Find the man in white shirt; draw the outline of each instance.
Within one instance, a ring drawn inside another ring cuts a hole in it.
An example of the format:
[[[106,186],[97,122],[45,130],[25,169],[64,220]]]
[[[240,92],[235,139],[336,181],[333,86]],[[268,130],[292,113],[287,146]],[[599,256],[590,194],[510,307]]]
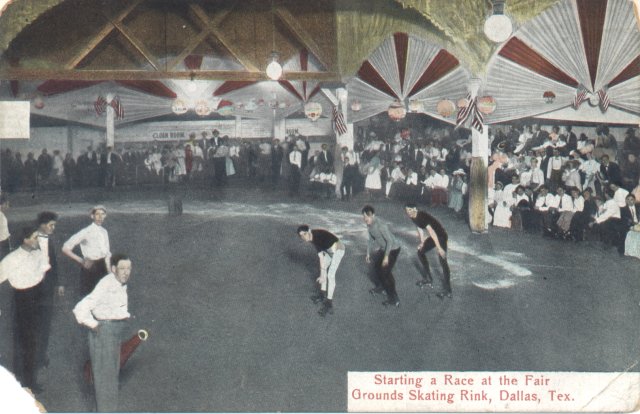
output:
[[[302,153],[297,146],[293,146],[288,156],[290,165],[289,186],[289,194],[293,196],[298,194],[299,190],[300,181],[302,165]]]
[[[624,239],[620,240],[621,220],[621,211],[616,200],[613,199],[613,191],[604,191],[606,201],[599,209],[595,222],[597,226],[597,230],[600,235],[600,240],[606,245],[610,244],[616,246],[617,246],[620,251],[620,243],[624,244]],[[624,251],[624,245],[622,245],[622,254]]]
[[[564,158],[560,156],[559,149],[555,148],[553,150],[553,156],[548,160],[547,169],[547,173],[546,178],[548,179],[549,187],[550,191],[554,191],[558,186],[562,184],[562,168],[565,162]]]
[[[584,184],[583,189],[590,188],[592,193],[595,194],[596,192],[596,180],[599,174],[601,164],[593,157],[593,152],[587,152],[586,155],[587,160],[583,162],[579,168],[585,175]]]
[[[131,272],[131,261],[127,256],[118,254],[112,257],[111,272],[101,279],[90,294],[85,297],[74,307],[73,312],[78,323],[89,328],[88,336],[97,410],[99,412],[116,412],[118,407],[118,380],[120,365],[120,352],[122,331],[126,320],[129,319],[127,287]]]
[[[8,221],[4,213],[9,210],[9,201],[5,194],[1,194],[0,197],[0,260],[6,256],[10,251],[10,234],[8,226]]]
[[[541,225],[546,230],[551,228],[552,221],[552,217],[550,213],[550,210],[556,207],[556,201],[555,196],[549,193],[547,186],[540,186],[540,192],[535,203],[534,210],[538,216],[537,225]]]
[[[41,348],[41,337],[39,330],[43,323],[49,309],[41,305],[43,294],[45,274],[50,268],[47,259],[39,249],[38,230],[34,225],[23,229],[21,235],[21,246],[5,257],[0,264],[0,284],[7,279],[13,289],[15,306],[14,315],[15,322],[14,341],[14,372],[23,386],[30,388],[36,395],[43,390],[36,382],[36,373],[38,366],[38,353]]]
[[[72,236],[64,244],[62,248],[63,253],[81,266],[80,292],[82,297],[91,292],[101,278],[107,274],[110,267],[110,246],[108,232],[103,226],[104,221],[107,215],[106,208],[101,205],[97,205],[90,210],[90,216],[93,223]],[[82,257],[75,254],[72,250],[79,245],[82,253]]]
[[[630,192],[620,186],[619,183],[610,183],[609,186],[610,189],[613,193],[613,198],[616,202],[620,208],[624,208],[626,204],[626,198],[629,193]]]

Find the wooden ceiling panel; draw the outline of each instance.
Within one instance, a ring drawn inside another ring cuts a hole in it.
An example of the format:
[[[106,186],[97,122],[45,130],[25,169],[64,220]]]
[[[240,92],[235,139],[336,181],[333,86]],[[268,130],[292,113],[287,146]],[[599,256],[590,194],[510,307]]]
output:
[[[101,69],[107,70],[128,69],[132,70],[143,69],[146,64],[145,60],[129,42],[126,38],[116,31],[114,31],[106,38],[78,65],[78,69],[98,70]]]

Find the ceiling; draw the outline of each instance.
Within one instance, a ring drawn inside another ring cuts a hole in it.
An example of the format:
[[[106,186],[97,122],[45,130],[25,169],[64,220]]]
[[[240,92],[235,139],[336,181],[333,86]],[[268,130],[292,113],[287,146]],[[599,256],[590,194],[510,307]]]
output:
[[[514,36],[502,45],[489,42],[482,30],[485,17],[490,14],[490,1],[482,0],[282,0],[12,0],[0,15],[0,79],[11,80],[0,85],[0,95],[23,99],[40,99],[39,115],[97,126],[105,123],[96,117],[95,102],[108,95],[116,95],[127,113],[120,123],[171,115],[174,101],[188,96],[192,107],[203,100],[213,107],[225,101],[234,105],[236,114],[245,117],[266,117],[275,106],[279,117],[302,113],[305,103],[314,98],[329,115],[333,103],[319,90],[344,85],[351,89],[350,96],[370,105],[355,118],[384,111],[393,100],[423,100],[428,115],[438,117],[435,106],[441,98],[459,99],[470,76],[486,78],[486,91],[499,98],[496,122],[558,110],[571,104],[578,85],[585,84],[592,95],[615,78],[624,86],[610,91],[622,111],[640,112],[632,94],[639,87],[638,31],[627,11],[632,10],[629,0],[508,0],[505,9],[515,24]],[[272,51],[277,51],[285,72],[280,82],[268,82],[264,71]],[[545,107],[538,90],[543,87],[555,90],[559,98],[553,108]],[[569,54],[552,46],[567,43],[579,45]],[[597,64],[601,47],[604,55],[618,65]],[[395,70],[384,69],[385,62],[394,63]],[[569,34],[555,28],[571,26]],[[415,82],[411,88],[404,87],[409,78]],[[606,52],[615,45],[616,54]]]

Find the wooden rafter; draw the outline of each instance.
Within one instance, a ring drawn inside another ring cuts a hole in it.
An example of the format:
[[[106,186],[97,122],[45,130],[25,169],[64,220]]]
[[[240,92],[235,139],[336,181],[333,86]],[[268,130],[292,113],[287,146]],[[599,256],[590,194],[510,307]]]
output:
[[[167,70],[173,70],[189,55],[207,38],[211,35],[208,29],[203,29],[197,36],[192,39],[178,56],[169,63]],[[211,25],[218,26],[227,16],[232,10],[232,8],[229,8],[222,11],[214,17],[211,21]]]
[[[280,6],[275,9],[275,13],[290,30],[294,35],[310,53],[314,55],[321,65],[326,69],[330,69],[330,66],[322,55],[322,51],[311,35],[302,27],[287,8]]]
[[[128,41],[148,62],[155,70],[159,70],[158,65],[156,60],[152,53],[145,47],[143,43],[138,40],[121,22],[115,21],[114,20],[113,24],[117,29]]]
[[[190,4],[190,8],[194,14],[198,17],[203,25],[205,30],[209,32],[209,34],[215,37],[234,57],[242,65],[250,72],[259,72],[260,70],[244,56],[218,27],[210,21],[209,17],[202,8],[202,7],[196,4]]]
[[[134,0],[113,19],[104,25],[104,26],[88,43],[85,47],[68,62],[65,66],[68,69],[73,69],[90,53],[115,29],[114,22],[119,23],[127,17],[138,5],[145,0]]]
[[[176,71],[115,70],[63,70],[29,69],[11,68],[0,70],[0,79],[11,80],[73,80],[96,81],[119,80],[152,80],[185,79],[212,80],[263,81],[270,80],[263,71],[255,72],[220,70]],[[327,72],[286,71],[280,80],[301,81],[328,81],[332,82],[341,81],[339,73]]]

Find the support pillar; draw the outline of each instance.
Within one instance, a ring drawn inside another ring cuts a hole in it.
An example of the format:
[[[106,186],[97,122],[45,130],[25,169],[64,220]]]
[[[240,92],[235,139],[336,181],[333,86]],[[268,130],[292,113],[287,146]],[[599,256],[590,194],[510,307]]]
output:
[[[488,189],[487,185],[488,147],[488,127],[484,125],[482,134],[472,128],[472,158],[470,171],[469,192],[469,221],[472,232],[482,233],[488,230],[486,217],[487,211],[487,195]]]
[[[469,190],[469,220],[471,232],[482,233],[489,231],[486,218],[487,210],[487,172],[489,152],[488,133],[488,126],[484,125],[481,132],[477,131],[475,128],[471,128],[472,134],[472,158],[470,171]],[[469,90],[472,100],[476,98],[479,90],[482,85],[482,80],[479,78],[471,78],[469,85]]]
[[[106,108],[106,146],[109,147],[114,148],[115,126],[115,111],[110,104],[114,97],[112,94],[107,94],[107,100],[108,104]]]

